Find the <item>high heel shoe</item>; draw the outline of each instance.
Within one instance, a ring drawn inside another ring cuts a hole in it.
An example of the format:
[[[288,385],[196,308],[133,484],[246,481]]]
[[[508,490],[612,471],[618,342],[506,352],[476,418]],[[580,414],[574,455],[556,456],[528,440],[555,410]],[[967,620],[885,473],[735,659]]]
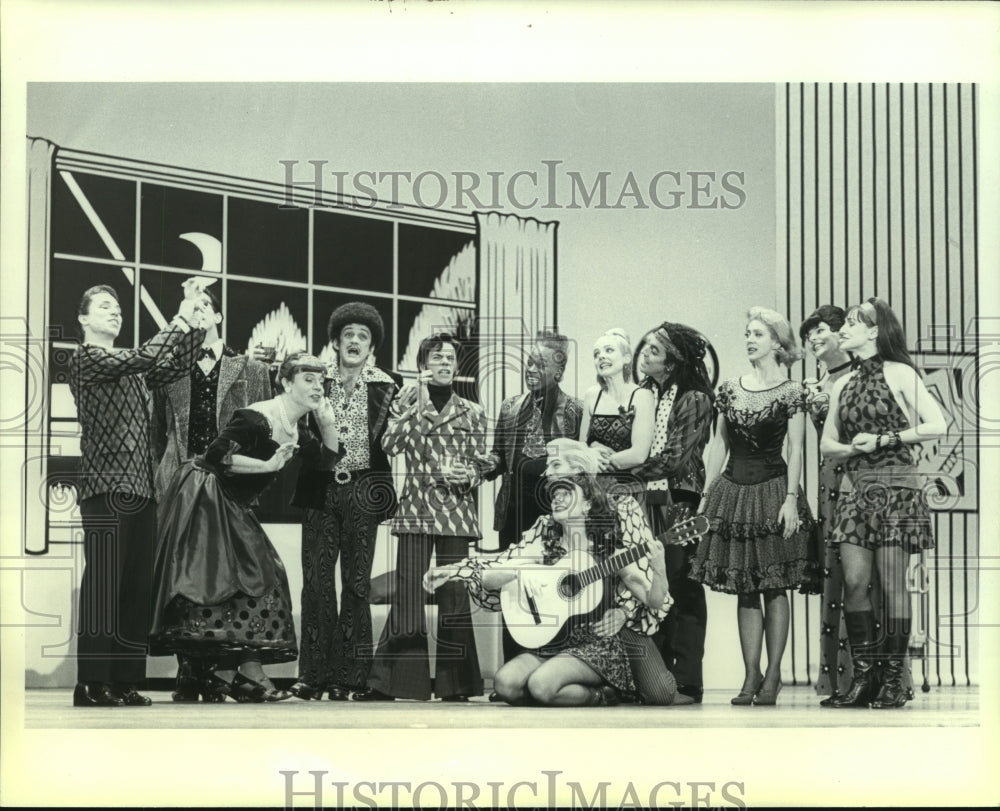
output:
[[[763,674],[758,673],[753,685],[748,691],[744,686],[737,695],[731,699],[731,704],[738,706],[748,706],[754,703],[754,697],[759,690],[763,682]]]
[[[761,687],[754,696],[753,704],[757,706],[772,706],[776,705],[777,697],[783,686],[780,679],[773,688],[767,688]]]
[[[236,700],[242,703],[252,703],[275,702],[286,700],[292,697],[293,693],[287,690],[279,690],[273,687],[269,688],[264,684],[253,680],[243,674],[238,672],[233,682],[233,695]]]

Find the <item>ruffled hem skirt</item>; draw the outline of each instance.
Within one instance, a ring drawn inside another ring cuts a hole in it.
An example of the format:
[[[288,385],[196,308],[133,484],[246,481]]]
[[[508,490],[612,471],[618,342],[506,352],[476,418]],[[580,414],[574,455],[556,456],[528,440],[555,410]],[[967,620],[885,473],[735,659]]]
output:
[[[787,493],[787,477],[781,476],[756,484],[738,484],[722,475],[706,493],[703,512],[710,522],[710,529],[702,539],[692,562],[691,577],[717,591],[735,594],[752,593],[775,589],[797,589],[805,593],[820,593],[822,576],[815,538],[817,527],[801,490],[798,497],[799,530],[785,539],[778,518]]]
[[[267,664],[294,660],[298,654],[287,575],[281,560],[250,507],[230,496],[214,473],[189,462],[182,465],[172,479],[159,508],[158,544],[154,572],[154,600],[150,644],[152,655],[179,653],[201,658],[222,658],[235,655],[251,655]]]

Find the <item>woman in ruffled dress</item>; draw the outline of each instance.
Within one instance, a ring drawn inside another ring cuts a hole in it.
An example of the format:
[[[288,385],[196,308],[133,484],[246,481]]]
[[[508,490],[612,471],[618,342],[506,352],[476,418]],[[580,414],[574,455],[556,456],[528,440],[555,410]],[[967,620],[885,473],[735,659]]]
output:
[[[651,391],[639,387],[633,376],[633,356],[628,334],[614,327],[598,338],[592,353],[598,383],[585,392],[580,430],[580,439],[601,453],[600,467],[601,477],[612,500],[628,494],[641,500],[645,490],[645,483],[629,473],[629,469],[646,461],[652,443],[655,413],[654,400]]]
[[[155,655],[182,654],[201,663],[207,675],[200,688],[204,701],[221,701],[228,695],[242,702],[280,701],[292,697],[289,691],[277,690],[262,668],[265,664],[292,661],[298,656],[291,601],[285,567],[252,509],[258,495],[271,484],[294,455],[301,455],[304,464],[321,469],[332,464],[339,444],[329,406],[323,395],[325,367],[315,356],[296,352],[283,362],[278,373],[283,393],[239,410],[202,456],[182,464],[173,477],[159,508],[151,646]],[[301,417],[315,410],[323,442],[306,429]]]
[[[712,526],[700,543],[690,575],[714,590],[738,595],[737,619],[745,676],[740,692],[730,701],[735,705],[774,705],[782,685],[780,668],[789,630],[788,589],[798,589],[816,581],[819,573],[812,550],[814,523],[800,485],[806,392],[802,384],[788,379],[786,368],[802,357],[788,321],[774,310],[756,306],[748,311],[745,338],[751,373],[725,381],[717,390],[717,433],[710,452],[706,490],[702,510]],[[766,638],[767,669],[761,673],[761,658]],[[787,439],[787,462],[781,453]]]
[[[540,517],[519,543],[498,555],[470,558],[452,565],[428,569],[423,586],[430,592],[452,579],[466,582],[473,601],[490,610],[500,609],[500,589],[517,577],[527,599],[535,597],[545,586],[530,573],[530,567],[555,565],[577,550],[587,551],[600,561],[619,551],[648,543],[647,555],[621,569],[605,586],[602,602],[593,612],[570,621],[567,632],[559,634],[550,644],[522,653],[505,663],[495,674],[494,687],[500,698],[510,704],[562,706],[607,705],[636,700],[636,686],[620,632],[623,623],[642,634],[652,634],[670,606],[661,543],[653,538],[637,501],[625,495],[612,505],[595,477],[601,455],[577,441],[563,438],[549,442],[546,475],[550,482],[552,514]],[[672,679],[660,662],[661,675],[672,684],[663,703],[671,703],[675,693]]]
[[[906,571],[912,555],[934,547],[930,515],[912,446],[945,434],[948,427],[941,409],[926,388],[907,351],[902,327],[888,303],[875,297],[849,310],[840,332],[842,350],[853,352],[860,363],[834,385],[820,449],[829,460],[843,461],[850,492],[838,500],[832,542],[839,545],[844,574],[844,614],[852,656],[853,678],[848,691],[829,702],[835,708],[869,706],[877,709],[902,707],[908,699],[904,672],[911,622],[910,598],[906,586]],[[873,561],[876,566],[885,624],[878,628],[869,586]],[[881,675],[876,669],[876,658],[883,662]]]

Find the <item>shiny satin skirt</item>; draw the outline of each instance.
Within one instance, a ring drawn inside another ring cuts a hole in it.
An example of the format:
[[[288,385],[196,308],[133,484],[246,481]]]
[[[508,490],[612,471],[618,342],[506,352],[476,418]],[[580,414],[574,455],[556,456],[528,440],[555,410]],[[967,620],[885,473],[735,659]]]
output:
[[[265,663],[292,661],[298,656],[290,593],[284,565],[249,505],[228,494],[220,477],[194,462],[186,462],[177,470],[158,509],[158,539],[154,570],[154,595],[150,641],[152,655],[178,653],[211,660],[249,654]]]

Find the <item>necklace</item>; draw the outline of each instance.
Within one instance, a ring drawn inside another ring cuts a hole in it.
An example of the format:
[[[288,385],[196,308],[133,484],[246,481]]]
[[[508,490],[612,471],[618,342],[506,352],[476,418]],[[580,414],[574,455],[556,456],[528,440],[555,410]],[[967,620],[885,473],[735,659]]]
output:
[[[297,433],[296,429],[291,422],[287,414],[284,403],[284,398],[280,396],[277,399],[279,416],[281,420],[282,426],[286,433],[291,436],[295,436]]]
[[[853,361],[849,359],[849,360],[842,364],[838,366],[827,369],[827,374],[832,374],[840,371],[850,367]]]

